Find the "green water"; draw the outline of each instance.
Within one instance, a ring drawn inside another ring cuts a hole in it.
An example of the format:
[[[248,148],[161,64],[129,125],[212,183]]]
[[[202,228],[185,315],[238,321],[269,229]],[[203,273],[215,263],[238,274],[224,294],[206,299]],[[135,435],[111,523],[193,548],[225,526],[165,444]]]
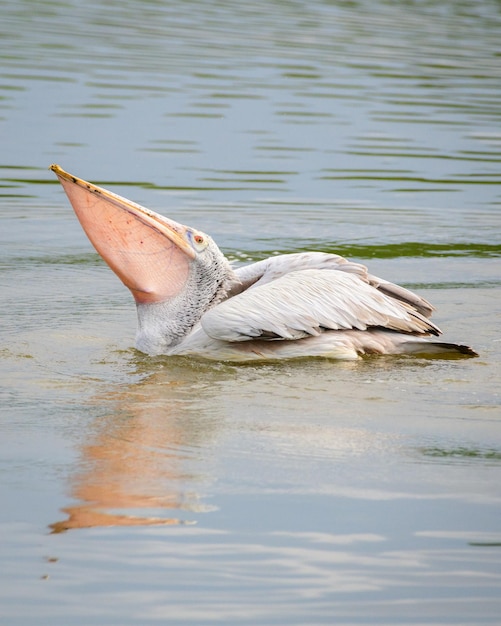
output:
[[[501,15],[499,2],[368,2],[182,2],[125,0],[119,3],[0,1],[0,399],[0,580],[0,621],[10,626],[167,623],[178,624],[495,625],[501,612],[501,470],[500,386],[501,253]],[[335,252],[367,263],[372,273],[418,290],[438,308],[434,318],[448,340],[471,344],[480,354],[479,359],[443,360],[372,358],[349,364],[318,360],[238,366],[185,359],[147,358],[133,350],[136,319],[131,295],[92,250],[49,167],[52,162],[179,221],[207,231],[236,263],[307,249]]]

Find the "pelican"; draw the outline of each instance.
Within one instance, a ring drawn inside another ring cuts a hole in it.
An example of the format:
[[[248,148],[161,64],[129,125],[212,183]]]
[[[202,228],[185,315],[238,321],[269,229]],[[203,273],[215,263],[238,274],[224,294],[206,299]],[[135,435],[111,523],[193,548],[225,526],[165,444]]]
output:
[[[275,256],[234,269],[210,236],[194,228],[180,224],[127,199],[70,174],[54,163],[50,168],[58,177],[85,232],[98,253],[131,292],[136,302],[138,319],[136,349],[149,355],[188,355],[218,360],[241,361],[311,357],[351,360],[370,354],[458,355],[478,356],[469,346],[435,341],[441,331],[429,318],[434,309],[428,301],[404,288],[369,274],[365,266],[334,254],[316,252],[294,253]]]

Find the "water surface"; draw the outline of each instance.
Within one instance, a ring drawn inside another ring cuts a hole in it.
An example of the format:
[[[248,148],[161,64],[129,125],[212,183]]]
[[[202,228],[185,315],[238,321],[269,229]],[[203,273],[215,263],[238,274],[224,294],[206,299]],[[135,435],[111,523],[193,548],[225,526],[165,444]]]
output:
[[[256,2],[251,5],[211,2],[40,3],[0,0],[0,194],[1,376],[0,473],[1,619],[10,625],[189,623],[268,624],[498,624],[501,610],[500,525],[501,477],[500,382],[501,125],[500,6],[498,2]],[[48,166],[51,162],[176,219],[209,232],[236,263],[307,249],[338,252],[368,264],[372,272],[417,290],[434,303],[445,339],[470,344],[481,354],[479,359],[441,360],[371,358],[350,364],[315,360],[240,366],[184,359],[148,358],[134,351],[135,311],[129,294],[92,250]]]

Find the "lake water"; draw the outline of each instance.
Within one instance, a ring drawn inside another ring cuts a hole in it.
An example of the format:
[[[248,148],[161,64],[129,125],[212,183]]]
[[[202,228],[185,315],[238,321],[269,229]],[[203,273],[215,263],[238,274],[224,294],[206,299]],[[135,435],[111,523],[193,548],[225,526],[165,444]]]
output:
[[[335,1],[234,3],[210,1],[39,2],[0,0],[0,356],[0,623],[12,626],[186,624],[499,625],[501,617],[501,65],[501,4],[496,1]],[[49,166],[51,162],[211,235],[237,264],[275,253],[308,249],[335,251],[368,264],[372,272],[419,291],[437,306],[436,320],[446,339],[473,345],[481,357],[463,360],[372,358],[353,363],[313,360],[240,366],[178,358],[147,358],[134,350],[135,310],[129,293],[92,250]]]

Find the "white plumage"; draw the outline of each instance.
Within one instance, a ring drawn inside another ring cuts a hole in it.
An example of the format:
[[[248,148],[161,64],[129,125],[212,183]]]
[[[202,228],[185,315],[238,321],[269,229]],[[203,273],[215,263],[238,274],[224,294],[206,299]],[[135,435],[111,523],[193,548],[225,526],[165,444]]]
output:
[[[200,322],[204,331],[213,338],[232,342],[250,340],[254,338],[282,339],[295,340],[310,336],[317,336],[328,330],[366,330],[371,327],[379,327],[402,332],[415,333],[437,331],[436,327],[410,306],[383,294],[355,275],[332,269],[308,269],[296,270],[265,284],[253,287],[223,302],[203,315]]]
[[[475,356],[475,352],[466,346],[429,340],[430,335],[440,335],[440,329],[429,320],[433,307],[423,298],[404,288],[369,274],[366,267],[333,254],[310,252],[277,256],[234,270],[210,237],[192,228],[184,226],[63,171],[58,165],[50,167],[57,174],[83,227],[96,249],[134,295],[138,312],[137,349],[152,355],[192,355],[214,359],[239,361],[320,356],[328,358],[353,359],[365,354],[451,354]]]

